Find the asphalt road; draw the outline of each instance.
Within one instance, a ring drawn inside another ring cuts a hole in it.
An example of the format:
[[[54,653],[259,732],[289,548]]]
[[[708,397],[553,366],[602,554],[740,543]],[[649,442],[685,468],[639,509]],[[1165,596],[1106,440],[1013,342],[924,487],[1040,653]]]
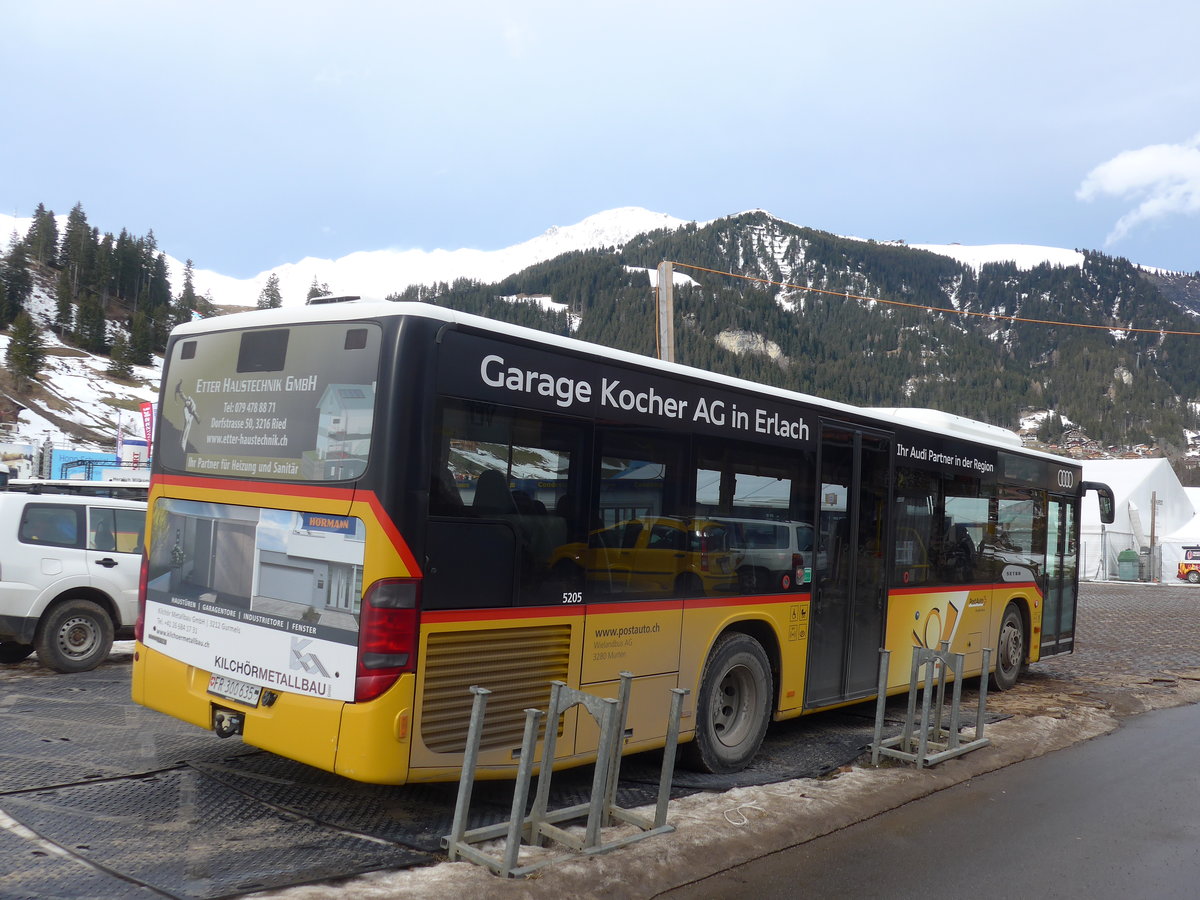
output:
[[[670,900],[703,900],[741,896],[849,898],[885,896],[894,900],[950,893],[980,898],[1023,897],[1090,898],[1195,898],[1200,880],[1200,781],[1196,749],[1200,744],[1200,707],[1189,705],[1128,719],[1120,730],[1073,747],[992,772],[809,842],[659,895]]]

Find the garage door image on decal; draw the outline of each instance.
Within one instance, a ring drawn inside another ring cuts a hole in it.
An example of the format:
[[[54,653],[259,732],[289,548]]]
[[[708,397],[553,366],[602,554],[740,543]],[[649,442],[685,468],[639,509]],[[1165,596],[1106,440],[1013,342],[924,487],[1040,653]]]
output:
[[[231,672],[249,681],[343,699],[352,699],[362,581],[364,527],[361,520],[351,517],[165,499],[155,505],[147,588],[146,639],[157,648],[180,660],[210,670]],[[303,679],[287,678],[288,671],[305,675]]]

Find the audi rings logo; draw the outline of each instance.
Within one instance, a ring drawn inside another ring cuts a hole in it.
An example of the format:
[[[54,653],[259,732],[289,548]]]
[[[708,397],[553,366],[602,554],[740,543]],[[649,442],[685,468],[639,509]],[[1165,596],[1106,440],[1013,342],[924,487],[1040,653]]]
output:
[[[1072,488],[1074,484],[1075,473],[1073,471],[1060,469],[1057,473],[1057,483],[1060,488]]]

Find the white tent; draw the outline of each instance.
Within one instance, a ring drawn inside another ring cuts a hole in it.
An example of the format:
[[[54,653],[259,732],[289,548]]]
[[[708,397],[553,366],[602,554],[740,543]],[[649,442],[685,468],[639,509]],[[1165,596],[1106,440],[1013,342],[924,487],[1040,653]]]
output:
[[[1184,525],[1161,537],[1160,542],[1162,564],[1161,575],[1164,582],[1170,583],[1176,581],[1179,563],[1184,557],[1184,548],[1200,546],[1200,488],[1184,487],[1183,491],[1193,506],[1194,514]]]
[[[1134,460],[1084,460],[1084,480],[1103,482],[1113,489],[1115,500],[1115,522],[1107,526],[1100,522],[1098,503],[1093,493],[1084,498],[1081,518],[1080,578],[1092,580],[1105,580],[1119,577],[1118,556],[1122,551],[1148,552],[1153,531],[1155,547],[1162,555],[1161,575],[1173,580],[1182,545],[1200,544],[1200,524],[1192,501],[1166,459],[1138,459]]]

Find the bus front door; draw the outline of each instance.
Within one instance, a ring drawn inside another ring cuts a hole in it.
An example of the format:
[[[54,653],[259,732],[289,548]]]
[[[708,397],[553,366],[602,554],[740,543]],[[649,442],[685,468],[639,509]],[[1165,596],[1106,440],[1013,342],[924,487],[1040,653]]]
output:
[[[814,559],[805,699],[805,707],[821,707],[874,694],[877,686],[879,657],[885,619],[886,579],[891,542],[888,499],[893,453],[892,436],[838,423],[821,422],[819,469],[820,475],[818,550]]]
[[[1079,499],[1051,495],[1047,515],[1047,540],[1046,577],[1040,647],[1041,657],[1070,652],[1073,648],[1075,624],[1078,553],[1077,527]]]

